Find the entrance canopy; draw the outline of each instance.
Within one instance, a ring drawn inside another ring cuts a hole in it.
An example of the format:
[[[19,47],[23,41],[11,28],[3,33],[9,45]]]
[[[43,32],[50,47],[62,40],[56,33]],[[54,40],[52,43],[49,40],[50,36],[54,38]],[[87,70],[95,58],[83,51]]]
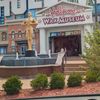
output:
[[[50,7],[40,11],[36,14],[38,14],[38,24],[37,28],[41,28],[54,27],[64,26],[77,25],[87,24],[91,24],[93,23],[92,16],[92,8],[88,6],[84,6],[76,3],[72,3],[65,1],[61,1],[56,4]]]

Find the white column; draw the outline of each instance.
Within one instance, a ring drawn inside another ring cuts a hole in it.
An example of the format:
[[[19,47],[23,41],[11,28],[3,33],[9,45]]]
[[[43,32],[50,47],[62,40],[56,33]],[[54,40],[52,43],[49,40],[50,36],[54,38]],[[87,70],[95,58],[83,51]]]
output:
[[[83,55],[84,53],[84,27],[81,31],[81,49]]]
[[[40,54],[47,54],[46,47],[46,41],[47,43],[46,38],[46,33],[45,29],[40,29]]]

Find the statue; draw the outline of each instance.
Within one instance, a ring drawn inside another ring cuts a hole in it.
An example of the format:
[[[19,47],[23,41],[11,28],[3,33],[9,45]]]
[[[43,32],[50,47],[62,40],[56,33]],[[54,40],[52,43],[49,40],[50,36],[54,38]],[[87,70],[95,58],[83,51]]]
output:
[[[16,60],[19,60],[19,55],[17,51],[16,54]]]
[[[28,44],[28,50],[32,50],[33,36],[33,29],[36,28],[37,22],[37,21],[32,18],[32,15],[30,11],[28,14],[28,18],[21,24],[24,25],[26,30],[26,36]]]
[[[48,55],[50,59],[51,57],[51,50],[49,48]]]

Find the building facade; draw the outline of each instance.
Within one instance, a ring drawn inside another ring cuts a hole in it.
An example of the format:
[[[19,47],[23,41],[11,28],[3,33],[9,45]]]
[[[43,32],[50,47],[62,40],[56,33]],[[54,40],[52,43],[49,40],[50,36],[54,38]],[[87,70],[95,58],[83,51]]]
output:
[[[25,33],[25,29],[20,23],[27,18],[27,13],[28,11],[32,12],[32,17],[38,19],[37,14],[37,12],[41,10],[52,6],[53,5],[58,4],[56,3],[63,1],[61,0],[0,0],[0,54],[11,53],[15,53],[17,51],[22,54],[27,50],[27,42]],[[48,28],[43,28],[46,30],[41,30],[41,27],[39,27],[35,30],[33,30],[33,49],[37,50],[38,52],[39,53],[47,53],[48,49],[52,48],[52,52],[58,52],[61,47],[65,47],[63,46],[59,47],[60,48],[56,50],[57,47],[54,48],[53,44],[53,40],[57,45],[58,42],[58,46],[59,46],[58,39],[53,39],[53,36],[56,32],[58,35],[60,31],[63,34],[67,33],[66,34],[71,32],[76,34],[78,31],[78,34],[81,33],[80,30],[81,27],[77,26],[75,27],[80,27],[72,30],[69,30],[71,29],[67,27],[67,28],[64,26],[67,24],[58,27],[61,27],[57,29],[59,29],[59,31],[56,30],[52,28],[53,31],[52,32],[48,32],[52,29]],[[82,3],[84,5],[86,5],[87,1],[88,0],[64,0],[65,2],[68,1],[68,5],[69,4],[71,3],[69,2],[78,3],[77,7],[78,6]],[[45,31],[47,31],[49,39],[47,38],[43,38],[46,36],[42,35],[45,33]],[[44,42],[48,43],[44,45],[42,44],[40,44]],[[75,38],[79,38],[80,36],[76,37],[73,37],[73,39]],[[61,41],[64,39],[59,37],[59,38]],[[67,29],[66,30],[62,28],[63,27],[64,27]],[[54,28],[55,26],[54,24],[54,26],[52,25]],[[84,1],[83,3],[81,2]],[[48,40],[49,42],[46,41]],[[41,34],[42,32],[43,34]],[[80,39],[79,41],[81,41]],[[65,40],[66,42],[66,39]],[[44,52],[43,51],[44,49]]]
[[[90,7],[77,4],[73,3],[71,3],[64,1],[62,1],[58,3],[57,4],[47,8],[38,12],[38,18],[39,22],[38,27],[40,31],[40,53],[43,54],[47,53],[50,48],[52,52],[59,52],[61,49],[62,48],[66,49],[67,51],[68,56],[77,56],[84,53],[84,49],[85,43],[84,39],[87,33],[91,33],[93,25],[92,27],[93,22],[92,17],[92,9]]]

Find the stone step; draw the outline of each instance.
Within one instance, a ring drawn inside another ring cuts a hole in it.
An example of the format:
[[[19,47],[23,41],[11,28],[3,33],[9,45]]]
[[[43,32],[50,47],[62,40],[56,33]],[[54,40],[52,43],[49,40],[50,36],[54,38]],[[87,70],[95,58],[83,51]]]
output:
[[[64,63],[64,73],[67,74],[71,74],[73,72],[77,72],[83,74],[85,73],[88,68],[87,64],[86,63],[82,57],[67,57]]]
[[[77,68],[83,67],[81,68],[85,67],[89,67],[88,66],[87,64],[67,64],[63,66],[66,67],[71,67],[69,68],[74,67],[79,67]]]
[[[79,73],[84,74],[88,68],[87,64],[85,63],[78,64],[74,63],[76,64],[73,63],[71,64],[66,64],[64,67],[64,72],[65,74],[69,74],[75,71],[76,72],[81,72]]]
[[[85,71],[64,71],[65,76],[66,75],[69,75],[74,72],[75,72],[79,73],[83,75],[87,72]]]
[[[84,61],[80,60],[75,60],[77,61],[64,61],[65,64],[85,64],[87,63],[83,60]]]
[[[64,71],[86,71],[88,68],[89,67],[64,67]]]
[[[81,60],[81,61],[85,60],[81,57],[66,57],[66,59],[65,57],[66,61],[76,61]]]

